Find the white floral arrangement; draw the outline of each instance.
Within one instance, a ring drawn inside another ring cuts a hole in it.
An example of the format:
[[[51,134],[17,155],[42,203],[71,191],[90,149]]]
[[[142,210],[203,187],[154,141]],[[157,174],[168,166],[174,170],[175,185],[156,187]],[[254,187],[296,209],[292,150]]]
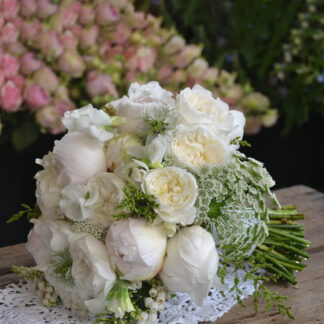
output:
[[[223,290],[228,263],[246,272],[246,278],[255,281],[255,303],[262,292],[269,305],[276,304],[283,315],[293,316],[283,302],[284,297],[268,291],[262,282],[282,278],[296,284],[293,270],[302,270],[305,266],[300,260],[308,255],[305,250],[309,243],[299,235],[304,228],[293,221],[303,217],[291,206],[281,207],[270,189],[275,183],[261,163],[238,152],[240,145],[248,145],[242,140],[245,118],[241,112],[229,109],[227,104],[199,85],[185,89],[175,96],[154,81],[144,85],[132,83],[126,96],[109,103],[100,110],[89,105],[80,109],[66,112],[62,121],[68,132],[62,139],[55,142],[54,150],[36,162],[44,168],[36,174],[37,185],[35,209],[24,205],[25,209],[13,217],[11,221],[25,214],[34,225],[29,235],[26,247],[36,261],[36,268],[13,267],[14,272],[28,280],[34,280],[46,306],[55,306],[60,302],[80,316],[94,316],[94,323],[154,323],[164,308],[164,302],[179,292],[186,292],[197,305],[201,305],[212,287]],[[270,276],[261,275],[257,270],[261,268],[268,270]],[[242,303],[237,281],[235,283],[238,301]]]

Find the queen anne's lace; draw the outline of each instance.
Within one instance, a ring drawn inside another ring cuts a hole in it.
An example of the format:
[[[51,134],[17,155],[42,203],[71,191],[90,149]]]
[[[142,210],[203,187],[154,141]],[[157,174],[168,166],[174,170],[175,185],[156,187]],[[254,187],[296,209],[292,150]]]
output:
[[[45,323],[52,324],[91,324],[93,319],[87,318],[80,319],[74,315],[62,305],[54,308],[48,308],[42,305],[41,301],[32,285],[18,283],[20,284],[11,284],[0,291],[0,324],[41,324]],[[225,282],[228,286],[228,291],[224,293],[227,297],[223,297],[217,289],[212,289],[201,307],[195,305],[187,294],[180,293],[165,304],[165,310],[159,317],[157,324],[196,324],[200,322],[214,321],[222,316],[237,303],[234,291],[229,291],[233,284],[235,275],[233,268],[229,268]],[[246,273],[239,269],[238,274],[240,281],[239,288],[242,292],[241,299],[245,298],[253,293],[254,289],[252,281],[242,282]]]

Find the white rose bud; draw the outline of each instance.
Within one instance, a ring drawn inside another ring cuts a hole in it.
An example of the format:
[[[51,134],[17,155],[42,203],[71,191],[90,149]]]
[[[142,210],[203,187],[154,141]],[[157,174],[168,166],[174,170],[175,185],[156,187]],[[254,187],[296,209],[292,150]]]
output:
[[[207,295],[212,285],[217,273],[219,258],[215,247],[215,243],[212,235],[200,226],[190,226],[182,229],[168,241],[167,250],[167,255],[164,262],[163,268],[160,273],[160,278],[169,290],[176,292],[187,292],[197,305],[201,305],[204,299]]]
[[[107,167],[104,150],[100,142],[80,132],[73,132],[65,135],[60,141],[56,141],[55,146],[53,151],[57,165],[58,176],[66,186],[67,184],[76,183],[84,184],[98,172],[105,171]]]
[[[179,129],[172,141],[171,146],[171,154],[179,164],[194,169],[207,165],[208,166],[222,166],[229,159],[231,150],[228,139],[212,131],[208,128],[203,126],[197,126],[187,127],[183,125],[180,125]]]
[[[154,277],[160,270],[163,263],[166,247],[166,235],[162,229],[153,226],[143,219],[126,218],[128,219],[118,221],[112,224],[109,228],[106,239],[106,244],[112,265],[118,269],[122,274],[122,279],[131,281],[142,280],[148,280]]]
[[[150,171],[144,178],[142,186],[144,193],[153,194],[157,199],[159,206],[156,211],[159,216],[163,221],[171,223],[179,223],[183,225],[192,224],[196,216],[196,210],[194,206],[198,193],[198,187],[195,179],[192,174],[180,168],[171,166]]]
[[[108,292],[114,286],[116,279],[116,274],[112,271],[106,249],[103,243],[88,234],[85,234],[71,244],[70,251],[73,262],[72,267],[72,275],[74,279],[76,287],[82,299],[85,300],[85,305],[91,313],[96,314],[104,311],[105,300]]]

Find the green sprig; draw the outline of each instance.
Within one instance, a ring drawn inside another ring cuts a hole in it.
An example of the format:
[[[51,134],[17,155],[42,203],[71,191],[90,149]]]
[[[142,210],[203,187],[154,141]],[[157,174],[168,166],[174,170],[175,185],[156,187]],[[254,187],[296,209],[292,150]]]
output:
[[[154,195],[144,193],[142,190],[129,183],[123,188],[124,196],[120,204],[116,208],[124,211],[112,217],[119,219],[124,219],[128,217],[141,218],[145,218],[151,222],[153,221],[156,215],[154,210],[159,207],[159,205]]]
[[[15,214],[9,219],[7,221],[8,224],[17,221],[23,217],[24,217],[28,220],[32,219],[36,219],[40,217],[41,215],[41,211],[36,203],[33,208],[28,205],[23,203],[21,206],[24,209]]]
[[[52,261],[51,267],[51,271],[54,276],[61,280],[65,283],[69,285],[74,285],[74,280],[72,276],[72,265],[73,261],[70,253],[68,248],[54,254]]]

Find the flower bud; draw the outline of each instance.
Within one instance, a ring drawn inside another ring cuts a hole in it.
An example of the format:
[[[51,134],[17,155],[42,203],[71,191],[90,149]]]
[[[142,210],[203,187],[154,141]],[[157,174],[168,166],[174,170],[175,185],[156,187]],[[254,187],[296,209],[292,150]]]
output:
[[[12,23],[8,22],[1,28],[1,38],[4,43],[12,43],[16,42],[19,34],[19,31]]]
[[[118,93],[115,86],[110,77],[110,76],[104,73],[98,71],[92,70],[87,74],[86,83],[86,90],[90,97],[101,96],[107,94],[113,94],[116,98],[118,95]]]
[[[119,20],[120,18],[120,13],[118,9],[113,5],[107,2],[102,2],[97,6],[95,11],[96,13],[96,22],[100,25],[104,26],[115,22]]]
[[[89,28],[87,28],[83,29],[80,40],[80,44],[82,49],[86,49],[95,44],[99,33],[99,27],[95,25],[94,25]]]
[[[60,14],[62,26],[65,28],[67,28],[74,25],[76,23],[78,16],[80,10],[82,6],[80,2],[76,1],[65,7],[61,7]]]
[[[258,112],[259,111],[266,111],[270,106],[270,102],[268,98],[260,93],[256,92],[254,92],[247,95],[247,96],[242,99],[240,104],[246,109]]]
[[[4,54],[2,61],[2,65],[3,71],[5,77],[8,78],[15,76],[18,72],[20,65],[19,60],[13,56],[8,54]]]
[[[47,106],[41,109],[36,112],[36,120],[43,128],[48,129],[57,127],[60,123],[60,116],[54,107],[50,105]]]
[[[175,66],[179,68],[183,68],[190,64],[195,58],[201,55],[202,49],[200,46],[192,45],[187,45],[181,52],[172,58],[172,60]]]
[[[10,78],[10,79],[16,86],[19,90],[20,91],[22,92],[25,86],[25,78],[23,76],[19,75],[16,75]]]
[[[58,86],[59,82],[59,81],[56,75],[51,68],[44,66],[37,71],[33,77],[34,81],[40,85],[50,93],[55,91]]]
[[[37,9],[37,5],[36,0],[21,0],[20,3],[20,14],[24,17],[29,17],[35,14]]]
[[[83,73],[86,67],[84,62],[81,56],[75,51],[66,50],[60,57],[59,60],[59,65],[58,67],[61,72],[64,72],[68,74],[73,77],[80,77]]]
[[[32,21],[24,21],[21,28],[20,29],[20,35],[23,41],[28,42],[26,43],[31,43],[38,40],[39,34],[41,30],[41,25],[39,21],[38,20],[34,20]]]
[[[18,87],[11,81],[7,81],[1,88],[0,93],[0,104],[2,109],[9,112],[14,112],[18,110],[22,102],[21,92],[20,91]]]
[[[2,9],[4,17],[6,20],[10,20],[16,17],[17,14],[19,9],[19,4],[17,0],[3,0],[2,2],[2,6],[1,11]]]
[[[52,15],[58,10],[58,6],[50,2],[52,1],[49,0],[38,0],[37,3],[37,16],[42,19],[44,19]]]
[[[42,65],[43,63],[39,60],[35,59],[35,57],[34,53],[30,52],[27,52],[21,57],[20,62],[21,72],[26,75],[29,75],[33,73],[39,69]]]
[[[72,51],[76,51],[78,46],[79,40],[71,31],[67,30],[66,30],[63,35],[61,35],[60,39],[64,48]]]
[[[50,101],[50,96],[46,89],[37,84],[32,84],[28,89],[25,94],[24,98],[26,102],[30,109],[35,110],[43,107],[47,105]]]
[[[78,18],[78,21],[83,25],[88,25],[94,21],[95,16],[95,12],[92,7],[84,5],[83,5],[80,10]]]
[[[50,57],[57,57],[61,55],[63,53],[64,49],[62,44],[58,36],[54,31],[49,30],[42,32],[39,36],[38,45],[41,51],[45,56]]]
[[[180,36],[176,35],[172,37],[164,47],[164,53],[167,55],[171,55],[182,50],[185,46],[185,40]]]
[[[117,44],[124,44],[130,36],[131,34],[131,29],[127,24],[120,22],[112,32],[110,36],[111,41]]]

